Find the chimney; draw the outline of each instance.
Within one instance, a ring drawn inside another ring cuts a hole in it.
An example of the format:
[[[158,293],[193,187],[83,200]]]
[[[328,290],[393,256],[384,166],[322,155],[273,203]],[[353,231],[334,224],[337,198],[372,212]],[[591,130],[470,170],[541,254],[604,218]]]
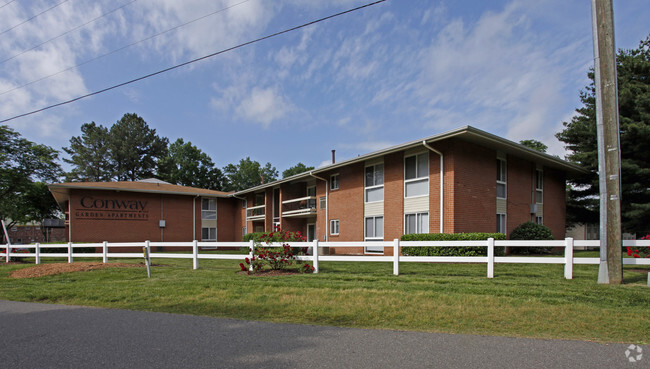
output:
[[[331,150],[332,154],[332,164],[335,164],[335,150]]]

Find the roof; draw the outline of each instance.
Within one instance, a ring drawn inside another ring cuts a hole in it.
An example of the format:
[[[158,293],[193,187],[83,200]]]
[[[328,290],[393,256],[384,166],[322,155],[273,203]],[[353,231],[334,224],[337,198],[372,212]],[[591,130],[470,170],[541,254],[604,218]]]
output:
[[[421,146],[425,143],[430,144],[452,138],[457,138],[511,154],[539,163],[545,166],[565,171],[570,176],[586,173],[586,169],[555,156],[540,152],[515,142],[489,133],[471,126],[465,126],[450,131],[379,150],[337,163],[328,165],[279,180],[236,192],[233,196],[244,194],[276,186],[280,184],[308,178],[329,171],[345,166],[393,153]]]
[[[154,193],[176,195],[198,196],[209,197],[219,197],[224,198],[228,197],[233,193],[184,186],[174,185],[163,181],[147,179],[148,180],[136,181],[98,182],[74,182],[49,184],[48,186],[56,201],[63,208],[64,203],[68,198],[71,190],[77,189],[133,192]]]

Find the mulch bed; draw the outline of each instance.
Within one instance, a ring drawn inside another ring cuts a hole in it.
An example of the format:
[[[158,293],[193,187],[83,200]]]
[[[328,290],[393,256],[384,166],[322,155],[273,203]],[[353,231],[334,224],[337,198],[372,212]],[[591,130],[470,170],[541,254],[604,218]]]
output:
[[[144,263],[135,264],[133,263],[112,263],[90,262],[77,262],[73,263],[60,263],[42,264],[31,267],[13,271],[9,276],[11,278],[31,278],[73,272],[94,270],[108,268],[136,268],[145,267]]]
[[[294,270],[288,269],[290,270],[264,270],[249,274],[252,276],[270,276],[287,275],[291,275],[300,274],[300,271],[294,269]],[[238,274],[246,275],[248,273],[244,271],[239,271]]]

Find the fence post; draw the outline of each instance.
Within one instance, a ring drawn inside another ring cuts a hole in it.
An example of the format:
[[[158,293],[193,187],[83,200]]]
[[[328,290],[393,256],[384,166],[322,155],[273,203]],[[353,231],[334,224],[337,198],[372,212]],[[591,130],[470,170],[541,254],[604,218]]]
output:
[[[573,238],[565,238],[565,266],[564,275],[566,279],[572,279],[573,260],[573,256],[574,242]]]
[[[41,260],[40,259],[40,243],[35,243],[35,264],[40,264]]]
[[[107,263],[108,261],[108,243],[107,241],[103,241],[102,260],[103,263]]]
[[[199,241],[195,240],[193,242],[193,268],[194,270],[198,269],[198,242]]]
[[[494,254],[494,244],[495,242],[494,238],[488,238],[487,243],[487,278],[494,278],[494,259],[495,261]]]
[[[73,263],[73,251],[72,242],[69,242],[68,245],[68,263]]]
[[[253,261],[255,244],[253,239],[252,238],[249,242],[249,261],[250,259],[249,271],[253,272]]]
[[[313,254],[313,261],[314,273],[318,273],[319,271],[319,262],[318,258],[319,254],[318,246],[319,242],[318,239],[314,239],[312,248]]]
[[[10,259],[11,246],[9,242],[6,245],[6,261],[7,263],[11,260]]]
[[[393,274],[395,275],[399,275],[399,253],[400,243],[399,239],[394,239],[393,244],[393,254],[394,252],[393,259]]]

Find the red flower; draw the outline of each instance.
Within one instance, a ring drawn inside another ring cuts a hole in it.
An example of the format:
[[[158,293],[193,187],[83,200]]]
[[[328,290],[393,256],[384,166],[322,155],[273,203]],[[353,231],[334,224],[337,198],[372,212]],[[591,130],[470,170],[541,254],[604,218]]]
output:
[[[245,262],[248,264],[250,264],[250,260],[247,256],[245,259]]]
[[[634,254],[633,257],[636,258],[640,258],[639,254]]]
[[[240,263],[239,265],[242,271],[247,271],[247,268],[245,267],[243,263]]]

